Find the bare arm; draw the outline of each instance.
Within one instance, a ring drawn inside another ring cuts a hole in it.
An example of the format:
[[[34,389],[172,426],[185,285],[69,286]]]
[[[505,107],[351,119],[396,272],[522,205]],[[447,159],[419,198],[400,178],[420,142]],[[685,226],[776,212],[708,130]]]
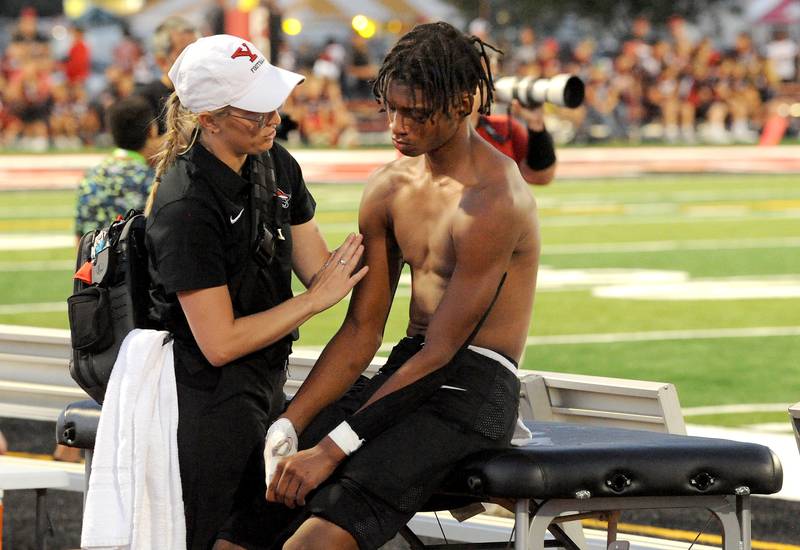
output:
[[[546,168],[537,170],[530,167],[524,158],[519,164],[520,171],[523,178],[527,183],[535,185],[545,185],[550,183],[554,179],[556,171],[556,165],[555,163]]]
[[[228,287],[224,285],[206,289],[178,292],[178,298],[194,337],[207,360],[214,366],[222,366],[238,358],[274,343],[314,315],[326,309],[341,300],[363,277],[369,269],[365,267],[353,273],[363,253],[360,235],[350,235],[345,242],[313,278],[313,282],[308,291],[265,311],[235,319]]]
[[[330,252],[323,236],[314,218],[305,223],[297,225],[291,227],[293,243],[292,259],[293,269],[295,273],[306,288],[310,287],[314,276],[321,268],[324,263],[330,256]]]
[[[535,168],[530,166],[526,158],[523,158],[518,164],[522,177],[527,183],[535,185],[546,185],[553,181],[555,175],[557,162],[554,162],[548,166],[540,168]],[[544,115],[542,105],[529,109],[522,107],[516,99],[512,104],[512,113],[525,121],[528,130],[535,132],[541,132],[546,130],[544,119]]]
[[[354,290],[345,319],[341,327],[325,348],[284,415],[290,419],[298,433],[303,431],[320,410],[340,397],[366,368],[380,345],[395,289],[399,280],[402,263],[399,252],[388,229],[385,199],[385,192],[380,185],[366,187],[359,211],[359,226],[364,239],[364,259],[369,268],[369,272]]]

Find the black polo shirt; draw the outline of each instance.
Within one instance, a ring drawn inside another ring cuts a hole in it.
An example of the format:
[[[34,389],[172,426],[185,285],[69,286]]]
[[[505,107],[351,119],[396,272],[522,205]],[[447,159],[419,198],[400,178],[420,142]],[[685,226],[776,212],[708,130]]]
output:
[[[176,377],[180,383],[200,389],[215,389],[223,394],[250,393],[257,397],[268,399],[264,369],[283,368],[291,348],[291,335],[268,347],[238,359],[220,369],[210,365],[197,346],[177,298],[176,292],[228,285],[233,302],[235,316],[239,317],[266,310],[292,297],[291,284],[292,225],[302,224],[314,218],[315,202],[305,185],[300,167],[292,156],[277,142],[271,149],[275,172],[277,188],[271,200],[274,220],[266,220],[276,239],[276,258],[264,268],[253,257],[253,210],[251,206],[251,192],[254,182],[267,167],[263,156],[247,157],[241,177],[197,142],[166,171],[157,191],[152,211],[148,217],[146,234],[152,282],[153,317],[174,334]]]

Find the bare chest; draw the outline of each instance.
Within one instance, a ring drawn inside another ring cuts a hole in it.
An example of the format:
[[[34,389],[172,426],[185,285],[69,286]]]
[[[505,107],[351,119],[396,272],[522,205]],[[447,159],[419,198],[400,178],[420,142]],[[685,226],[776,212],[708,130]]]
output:
[[[392,207],[392,218],[395,238],[403,255],[404,261],[409,264],[416,274],[429,273],[448,278],[454,268],[455,260],[452,230],[454,220],[459,211],[460,193],[446,192],[435,193],[414,191],[410,191],[397,198]]]

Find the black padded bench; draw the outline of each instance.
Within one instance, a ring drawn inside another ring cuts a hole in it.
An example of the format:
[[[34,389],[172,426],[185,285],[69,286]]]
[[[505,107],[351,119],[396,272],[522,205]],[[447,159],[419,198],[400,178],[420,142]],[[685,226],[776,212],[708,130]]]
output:
[[[751,550],[750,494],[775,494],[782,486],[782,468],[776,455],[766,446],[727,440],[555,422],[526,422],[534,437],[527,446],[476,454],[460,464],[433,501],[463,504],[467,502],[512,501],[515,512],[515,550],[545,548],[545,534],[554,519],[566,512],[578,513],[637,509],[706,508],[721,521],[725,550]],[[59,417],[57,430],[59,443],[89,450],[93,447],[99,408],[92,400],[70,404]],[[571,541],[556,527],[555,532],[560,545],[571,547]],[[402,533],[416,549],[422,544],[407,529]],[[452,548],[481,548],[485,544],[462,544]]]

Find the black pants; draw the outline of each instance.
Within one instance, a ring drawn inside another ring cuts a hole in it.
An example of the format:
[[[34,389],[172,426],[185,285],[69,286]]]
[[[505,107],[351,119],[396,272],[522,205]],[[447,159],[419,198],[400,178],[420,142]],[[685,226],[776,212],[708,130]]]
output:
[[[259,501],[264,501],[265,489],[263,450],[266,431],[269,424],[283,409],[285,372],[282,366],[264,370],[272,391],[266,402],[244,393],[231,396],[229,389],[224,387],[225,376],[221,381],[219,387],[212,391],[199,390],[179,383],[177,387],[179,409],[178,448],[187,532],[187,548],[191,550],[206,550],[211,548],[231,517],[249,513],[257,509]],[[265,411],[264,402],[271,403]]]

